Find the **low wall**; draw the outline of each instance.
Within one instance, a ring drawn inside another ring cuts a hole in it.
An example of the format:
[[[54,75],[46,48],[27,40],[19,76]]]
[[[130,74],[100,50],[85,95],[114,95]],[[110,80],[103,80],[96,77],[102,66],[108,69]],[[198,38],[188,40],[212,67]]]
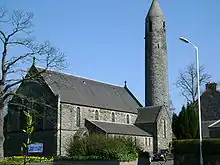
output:
[[[115,160],[117,161],[60,161],[56,162],[40,163],[31,163],[27,165],[40,165],[38,164],[45,165],[148,165],[148,163],[146,161],[142,163],[141,164],[139,160],[126,162],[122,162]]]
[[[198,155],[175,155],[174,158],[174,165],[200,165],[200,159]],[[203,164],[206,165],[220,165],[220,155],[214,155],[212,156],[207,156],[203,157]]]

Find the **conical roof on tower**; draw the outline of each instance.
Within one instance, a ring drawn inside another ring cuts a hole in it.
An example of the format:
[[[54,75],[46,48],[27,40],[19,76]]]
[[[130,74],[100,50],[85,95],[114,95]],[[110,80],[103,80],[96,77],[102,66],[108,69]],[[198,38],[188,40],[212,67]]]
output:
[[[147,15],[147,17],[152,17],[159,16],[164,17],[164,15],[162,10],[159,4],[158,0],[153,0],[151,6]]]

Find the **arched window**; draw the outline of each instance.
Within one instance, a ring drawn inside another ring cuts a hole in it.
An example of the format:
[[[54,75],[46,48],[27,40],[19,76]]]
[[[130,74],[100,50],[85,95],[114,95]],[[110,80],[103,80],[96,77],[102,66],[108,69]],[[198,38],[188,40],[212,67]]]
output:
[[[163,136],[165,139],[166,137],[166,122],[163,118],[162,122]]]
[[[80,121],[81,123],[80,119],[80,115],[81,117],[80,113],[80,109],[81,108],[77,107],[76,112],[76,126],[79,127],[80,127]]]
[[[97,109],[95,112],[95,120],[99,120],[99,114]]]
[[[113,111],[111,115],[112,115],[112,122],[115,122],[115,113]]]
[[[128,114],[126,116],[126,121],[128,125],[130,122],[130,118]]]

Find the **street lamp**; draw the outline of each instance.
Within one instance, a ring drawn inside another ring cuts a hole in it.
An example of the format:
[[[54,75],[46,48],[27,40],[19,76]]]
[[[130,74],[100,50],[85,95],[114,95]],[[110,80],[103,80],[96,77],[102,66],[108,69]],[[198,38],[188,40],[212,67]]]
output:
[[[191,42],[187,39],[183,37],[180,37],[179,39],[184,42],[190,44],[195,48],[196,52],[196,59],[197,75],[197,84],[198,82],[197,86],[198,84],[197,90],[198,88],[198,100],[199,116],[199,127],[200,143],[200,165],[203,165],[202,147],[202,134],[201,119],[201,110],[200,95],[200,87],[199,68],[200,70],[199,65],[199,58],[198,47]]]

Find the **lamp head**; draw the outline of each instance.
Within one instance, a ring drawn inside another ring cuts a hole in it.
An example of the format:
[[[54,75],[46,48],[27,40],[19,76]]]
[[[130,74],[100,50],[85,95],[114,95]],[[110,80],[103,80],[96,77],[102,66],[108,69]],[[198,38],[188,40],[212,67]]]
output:
[[[180,37],[179,39],[186,43],[189,43],[189,40],[183,37]]]

